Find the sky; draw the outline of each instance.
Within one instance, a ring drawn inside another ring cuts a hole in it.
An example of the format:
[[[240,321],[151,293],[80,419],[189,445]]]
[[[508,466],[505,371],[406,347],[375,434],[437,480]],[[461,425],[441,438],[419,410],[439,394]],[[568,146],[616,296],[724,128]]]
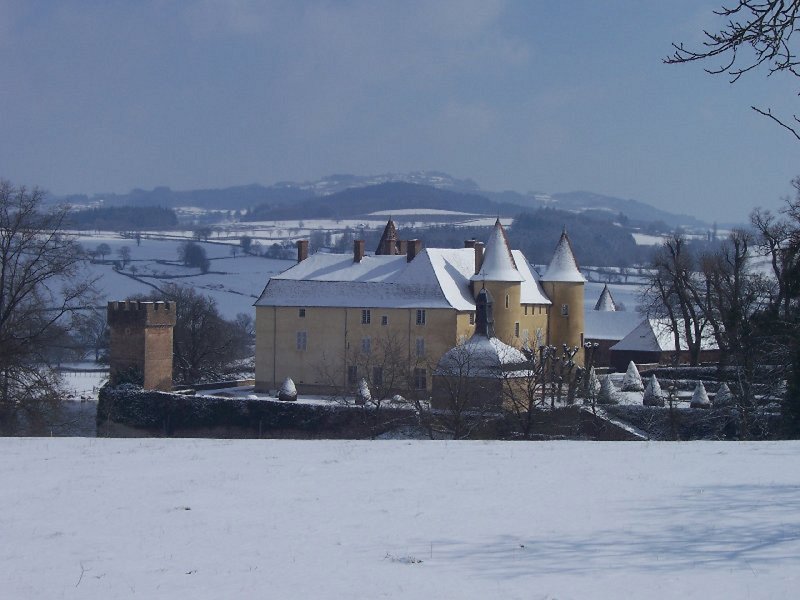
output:
[[[777,210],[791,191],[790,180],[800,173],[800,143],[749,107],[756,104],[790,116],[797,100],[798,81],[754,72],[733,85],[723,76],[711,77],[698,65],[663,65],[673,40],[700,45],[703,29],[719,25],[712,12],[722,0],[503,1],[499,0],[386,1],[124,0],[0,0],[0,176],[17,184],[38,185],[55,194],[117,192],[165,185],[177,190],[312,179],[335,173],[371,174],[433,169],[476,181],[483,189],[552,192],[583,190],[640,200],[665,209],[723,222],[744,220],[755,205]]]

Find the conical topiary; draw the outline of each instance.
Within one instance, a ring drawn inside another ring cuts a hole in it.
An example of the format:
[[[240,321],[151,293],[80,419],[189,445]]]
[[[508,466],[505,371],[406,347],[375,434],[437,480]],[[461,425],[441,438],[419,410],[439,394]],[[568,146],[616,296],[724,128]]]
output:
[[[297,393],[295,385],[291,378],[287,377],[283,383],[279,391],[278,395],[278,399],[282,401],[297,401]]]
[[[630,361],[622,383],[622,392],[641,392],[644,390],[644,386],[641,377],[637,368],[633,361]]]
[[[655,375],[651,375],[643,395],[643,405],[648,406],[656,406],[663,407],[665,403],[663,393],[660,385]]]
[[[690,404],[690,408],[710,408],[710,402],[705,388],[702,381],[698,381],[693,394]]]
[[[616,391],[610,377],[609,376],[605,376],[602,381],[597,400],[598,404],[616,404],[618,403]]]
[[[734,398],[732,393],[727,383],[722,383],[718,389],[714,399],[713,403],[715,407],[723,407],[730,406],[734,404]]]
[[[357,391],[356,402],[359,404],[365,404],[373,399],[366,379],[362,378],[359,383],[358,392]]]

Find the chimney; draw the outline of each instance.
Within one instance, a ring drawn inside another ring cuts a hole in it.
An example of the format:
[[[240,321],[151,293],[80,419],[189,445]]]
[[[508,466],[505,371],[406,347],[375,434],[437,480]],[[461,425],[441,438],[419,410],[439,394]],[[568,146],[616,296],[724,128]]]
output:
[[[406,240],[399,240],[398,243],[398,250],[397,254],[400,255],[407,255],[408,243]]]
[[[464,248],[474,248],[476,243],[476,241],[474,237],[473,239],[467,240],[464,241]]]
[[[417,239],[413,239],[407,241],[407,262],[411,262],[421,250],[422,244],[421,240]]]
[[[354,240],[354,262],[359,264],[364,256],[365,250],[365,240]]]
[[[308,254],[309,242],[308,240],[297,240],[297,262],[299,263],[308,258]]]
[[[484,255],[484,242],[474,242],[475,270],[475,274],[479,273],[481,269],[483,261]]]

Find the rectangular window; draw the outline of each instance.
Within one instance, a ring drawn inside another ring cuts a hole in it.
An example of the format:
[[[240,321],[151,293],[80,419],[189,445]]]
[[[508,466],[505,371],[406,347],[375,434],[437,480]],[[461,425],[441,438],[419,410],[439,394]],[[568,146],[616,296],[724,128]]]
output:
[[[567,304],[562,304],[561,307],[561,315],[567,317],[565,316],[569,316],[569,305]]]
[[[416,356],[421,357],[425,356],[425,342],[424,338],[416,338]]]
[[[426,369],[422,368],[416,368],[414,371],[414,384],[416,390],[426,390],[427,388]]]
[[[378,387],[383,387],[383,368],[379,366],[374,366],[372,372],[372,382],[373,386]]]
[[[524,307],[524,313],[527,317],[528,313],[528,307],[526,304]]]
[[[514,329],[514,335],[515,337],[519,337],[520,335],[520,324],[519,322],[515,322]]]
[[[505,299],[505,308],[508,309],[509,307],[509,296],[510,295],[506,294]]]
[[[369,337],[364,337],[361,341],[361,349],[362,353],[369,354],[371,351],[371,338]]]
[[[369,309],[362,309],[361,319],[361,323],[364,324],[370,324],[371,322],[371,310]]]
[[[470,312],[469,315],[469,323],[470,325],[474,325],[475,323],[475,314],[474,312]]]
[[[307,348],[307,331],[298,331],[296,335],[296,349],[299,351],[305,351]]]
[[[304,308],[300,308],[299,311],[299,315],[298,313],[299,318],[305,318],[306,314],[306,309]]]
[[[423,309],[418,309],[416,312],[416,324],[419,325],[425,325],[426,321],[426,311]]]
[[[383,326],[387,326],[389,322],[389,320],[388,315],[382,315],[381,320],[381,325]]]
[[[358,380],[358,368],[355,364],[347,367],[347,379],[348,385],[356,385]]]

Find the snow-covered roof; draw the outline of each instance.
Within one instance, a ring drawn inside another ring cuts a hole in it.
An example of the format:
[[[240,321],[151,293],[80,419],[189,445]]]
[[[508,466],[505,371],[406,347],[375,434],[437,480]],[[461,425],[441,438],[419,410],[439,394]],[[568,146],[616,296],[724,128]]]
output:
[[[474,271],[474,252],[473,248],[453,249],[430,248],[422,250],[410,263],[404,256],[381,255],[364,256],[360,262],[354,262],[352,254],[315,254],[270,279],[255,306],[290,306],[408,308],[451,308],[461,311],[475,311],[475,303],[470,288],[470,278]],[[527,304],[551,304],[521,252],[513,251],[521,279],[521,302]]]
[[[511,367],[523,365],[526,361],[525,355],[520,351],[494,337],[488,338],[483,335],[476,334],[463,343],[452,348],[443,355],[437,366],[437,375],[453,375],[469,377],[496,377],[500,375]]]
[[[569,282],[584,282],[585,280],[578,267],[566,230],[564,230],[555,249],[553,256],[545,273],[541,278],[542,281]]]
[[[668,319],[645,319],[626,336],[611,348],[612,350],[631,351],[667,352],[674,351],[675,345],[673,333]],[[715,350],[719,348],[708,328],[704,333],[701,340],[701,350]],[[684,334],[680,334],[680,350],[688,350],[688,345]],[[678,326],[682,328],[682,322],[679,322]]]
[[[626,337],[639,323],[639,316],[635,313],[624,311],[616,311],[610,312],[606,311],[586,310],[584,317],[584,335],[586,340],[610,340],[619,341]]]
[[[482,265],[478,273],[471,276],[472,281],[492,281],[513,282],[524,281],[518,269],[509,247],[503,228],[498,218],[493,228],[485,247]]]
[[[615,302],[607,284],[605,284],[603,289],[599,298],[594,308],[595,311],[615,311],[617,310]]]

